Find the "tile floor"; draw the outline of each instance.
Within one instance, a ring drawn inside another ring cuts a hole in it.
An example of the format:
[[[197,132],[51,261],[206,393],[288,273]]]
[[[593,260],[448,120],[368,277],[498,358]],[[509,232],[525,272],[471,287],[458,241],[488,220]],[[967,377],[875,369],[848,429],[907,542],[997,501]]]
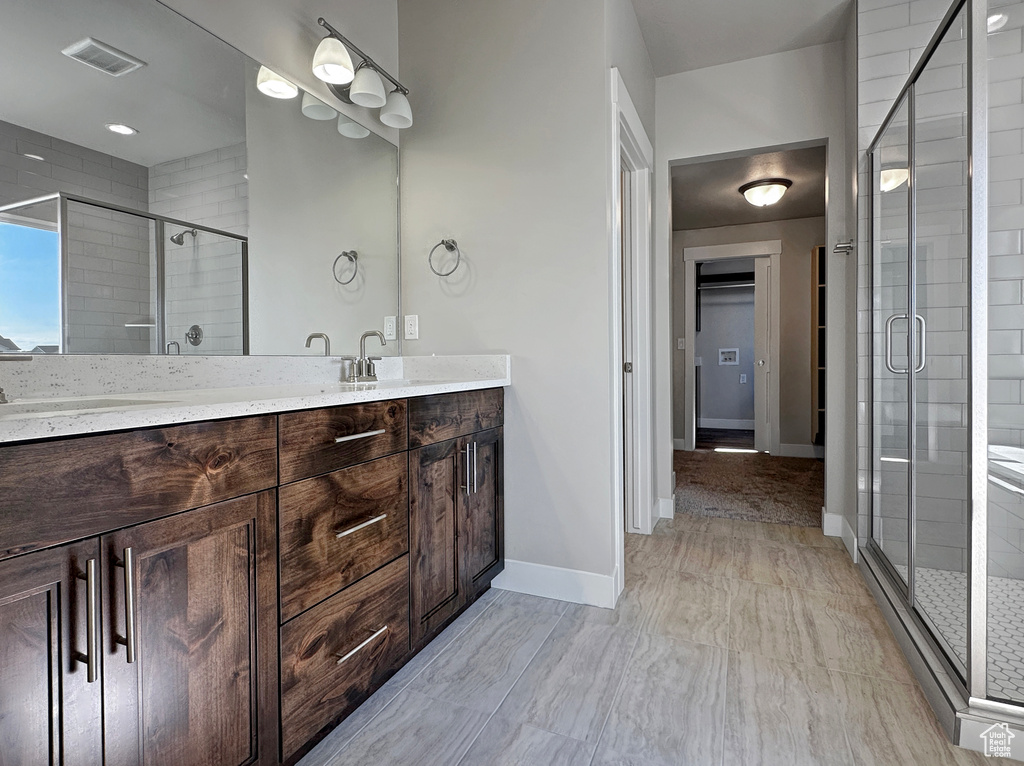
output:
[[[653,536],[627,536],[627,586],[614,612],[492,589],[301,761],[301,766],[513,766],[609,766],[889,764],[935,766],[997,763],[946,743],[862,577],[837,542],[810,528],[679,515],[660,522]]]

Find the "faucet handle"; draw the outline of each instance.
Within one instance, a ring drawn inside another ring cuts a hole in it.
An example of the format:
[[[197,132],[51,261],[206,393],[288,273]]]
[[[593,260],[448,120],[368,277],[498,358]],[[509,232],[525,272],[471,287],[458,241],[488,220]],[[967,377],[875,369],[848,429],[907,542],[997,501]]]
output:
[[[356,382],[358,371],[357,369],[358,365],[358,358],[351,355],[343,355],[338,357],[340,360],[349,362],[349,371],[345,382],[351,383]]]

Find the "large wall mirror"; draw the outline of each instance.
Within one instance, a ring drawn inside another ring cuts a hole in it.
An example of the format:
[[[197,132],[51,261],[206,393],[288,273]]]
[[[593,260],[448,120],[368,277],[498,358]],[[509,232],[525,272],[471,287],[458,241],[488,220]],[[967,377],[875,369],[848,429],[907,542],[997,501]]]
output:
[[[155,0],[9,0],[0,29],[0,62],[9,76],[0,79],[0,352],[99,354],[323,354],[323,346],[304,347],[309,333],[327,333],[336,353],[352,353],[362,330],[382,328],[384,316],[398,314],[398,159],[396,146],[336,113],[332,107],[300,92],[292,98],[271,98],[257,88],[261,65]],[[397,343],[381,351],[397,353]]]

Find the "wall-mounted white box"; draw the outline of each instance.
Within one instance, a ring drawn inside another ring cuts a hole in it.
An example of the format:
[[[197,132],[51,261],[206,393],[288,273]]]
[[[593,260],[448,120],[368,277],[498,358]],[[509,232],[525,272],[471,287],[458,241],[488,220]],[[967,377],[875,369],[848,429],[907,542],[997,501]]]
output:
[[[730,348],[728,349],[719,349],[718,352],[720,366],[739,366],[739,348]]]

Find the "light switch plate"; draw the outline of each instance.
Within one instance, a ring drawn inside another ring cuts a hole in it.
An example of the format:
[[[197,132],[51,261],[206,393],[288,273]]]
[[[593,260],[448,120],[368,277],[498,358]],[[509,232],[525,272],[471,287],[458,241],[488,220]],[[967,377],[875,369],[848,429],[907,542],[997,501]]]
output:
[[[386,316],[384,319],[384,335],[386,340],[397,340],[397,316]]]
[[[418,321],[418,315],[406,315],[404,318],[404,339],[409,340],[415,340],[419,338]]]
[[[677,341],[677,350],[685,350],[685,339],[683,338],[678,338]]]
[[[740,374],[739,379],[740,384],[747,384],[748,380],[748,378],[747,374]]]

